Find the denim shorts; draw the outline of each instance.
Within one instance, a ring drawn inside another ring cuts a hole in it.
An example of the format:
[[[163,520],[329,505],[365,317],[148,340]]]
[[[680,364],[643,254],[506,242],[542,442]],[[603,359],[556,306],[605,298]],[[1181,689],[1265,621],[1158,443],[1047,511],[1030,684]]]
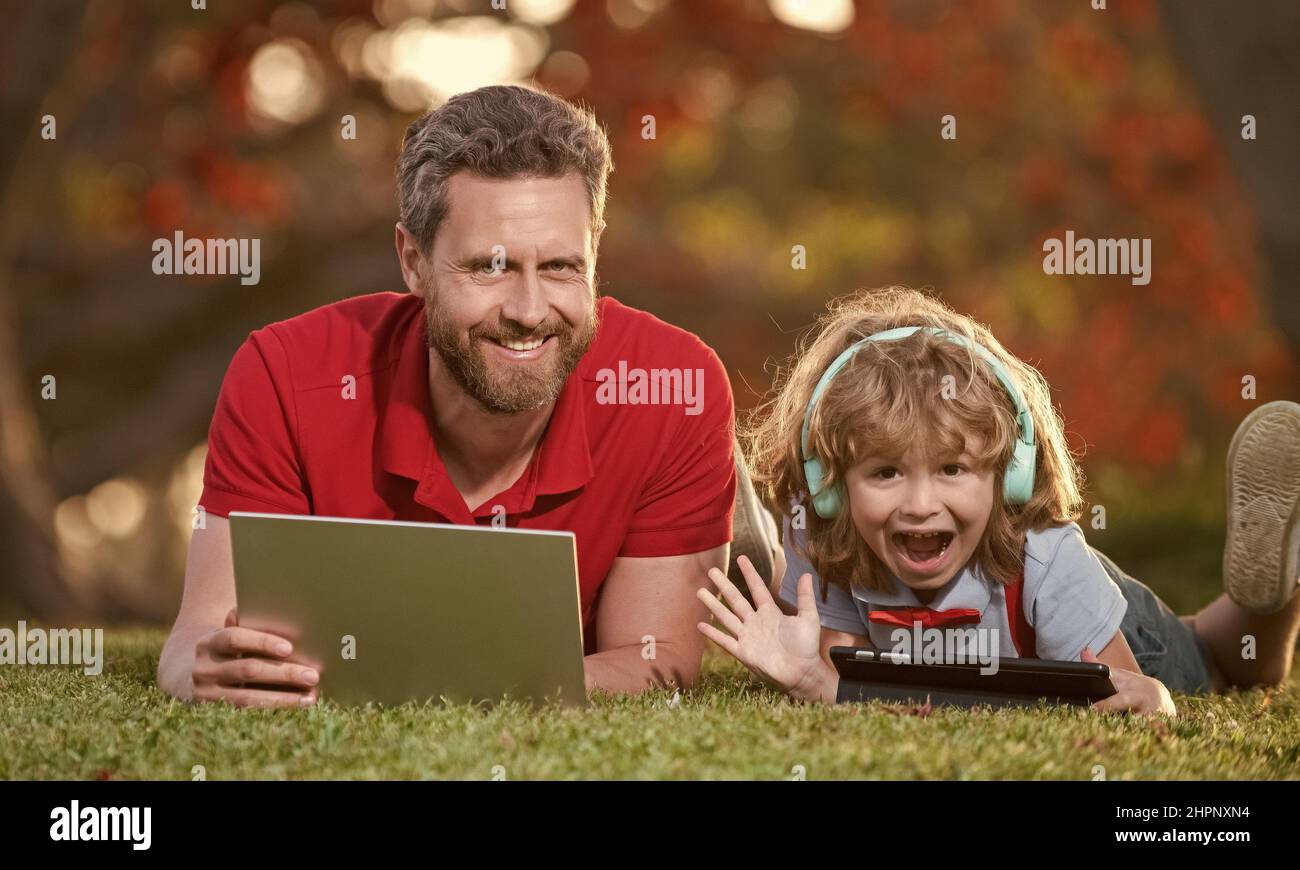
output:
[[[1162,682],[1170,691],[1191,694],[1208,694],[1211,690],[1211,670],[1212,654],[1205,642],[1158,598],[1147,586],[1125,574],[1104,554],[1094,549],[1094,553],[1127,600],[1127,609],[1119,628],[1127,641],[1142,672]]]

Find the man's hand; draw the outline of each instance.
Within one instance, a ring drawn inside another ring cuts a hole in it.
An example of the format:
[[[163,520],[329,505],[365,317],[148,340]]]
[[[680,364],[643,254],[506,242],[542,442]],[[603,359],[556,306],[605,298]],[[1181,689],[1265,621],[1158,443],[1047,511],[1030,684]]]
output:
[[[752,606],[721,571],[714,569],[708,572],[726,603],[722,603],[706,588],[696,593],[730,635],[703,621],[697,625],[699,631],[724,649],[757,675],[800,700],[834,700],[839,680],[820,655],[821,628],[809,573],[800,577],[797,586],[798,609],[795,615],[785,615],[774,601],[766,585],[747,558],[742,556],[737,560],[754,602]]]
[[[161,654],[158,669],[158,685],[170,695],[189,701],[227,701],[239,707],[297,707],[315,703],[318,693],[319,674],[304,664],[287,661],[294,651],[289,639],[239,626],[235,606],[235,584],[231,555],[229,521],[224,517],[209,515],[205,528],[194,530],[187,560],[184,595],[176,622]]]
[[[287,661],[294,649],[289,641],[277,635],[238,626],[236,610],[231,609],[226,617],[224,627],[202,636],[197,642],[192,672],[193,690],[192,699],[200,701],[227,701],[238,707],[292,707],[309,706],[317,700],[318,671],[311,667]]]

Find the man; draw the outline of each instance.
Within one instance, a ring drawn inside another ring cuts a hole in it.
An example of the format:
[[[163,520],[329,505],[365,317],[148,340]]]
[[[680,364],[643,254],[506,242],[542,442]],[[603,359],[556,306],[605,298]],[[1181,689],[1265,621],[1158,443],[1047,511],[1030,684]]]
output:
[[[176,697],[253,706],[298,706],[315,702],[320,674],[286,660],[287,640],[238,626],[227,514],[237,510],[486,525],[502,514],[511,527],[572,530],[577,539],[587,687],[631,693],[653,685],[690,685],[698,675],[703,643],[694,625],[707,614],[695,594],[711,568],[726,566],[737,477],[733,460],[733,405],[728,380],[715,354],[696,337],[595,292],[595,264],[611,164],[608,141],[590,113],[551,96],[519,87],[488,87],[458,96],[409,126],[397,167],[400,213],[394,240],[408,294],[385,293],[345,300],[253,332],[237,352],[225,378],[210,429],[202,498],[207,524],[192,535],[180,612],[159,663],[158,684]],[[661,373],[659,403],[610,381],[623,372]],[[654,641],[654,656],[643,656],[647,637]],[[528,566],[520,565],[518,582],[528,583]]]

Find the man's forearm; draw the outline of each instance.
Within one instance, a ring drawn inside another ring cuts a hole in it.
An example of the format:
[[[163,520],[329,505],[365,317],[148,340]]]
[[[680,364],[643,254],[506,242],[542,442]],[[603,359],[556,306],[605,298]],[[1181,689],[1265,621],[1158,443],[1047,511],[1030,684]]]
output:
[[[638,644],[614,648],[586,656],[584,662],[587,692],[597,688],[613,693],[635,694],[647,689],[667,687],[688,688],[694,684],[699,674],[702,650],[689,644],[682,645],[660,642],[653,647],[653,658],[645,658],[646,646]]]
[[[191,677],[194,661],[194,645],[195,639],[192,632],[174,632],[165,644],[161,654],[157,672],[157,684],[165,693],[186,701],[191,698],[193,689]]]

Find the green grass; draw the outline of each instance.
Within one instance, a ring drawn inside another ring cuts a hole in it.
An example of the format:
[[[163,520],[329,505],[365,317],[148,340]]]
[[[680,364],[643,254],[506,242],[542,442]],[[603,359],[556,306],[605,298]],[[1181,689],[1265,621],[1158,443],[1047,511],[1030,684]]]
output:
[[[1103,765],[1106,779],[1300,778],[1300,680],[1272,692],[1255,691],[1206,699],[1176,697],[1181,716],[1170,723],[1063,708],[1029,711],[934,711],[879,704],[827,706],[797,704],[749,679],[741,667],[720,656],[708,656],[701,685],[672,704],[670,692],[657,691],[637,697],[601,697],[588,710],[532,709],[512,703],[489,709],[468,706],[406,705],[388,709],[339,707],[328,703],[302,711],[253,711],[172,701],[154,686],[152,674],[166,633],[162,629],[107,630],[104,673],[91,679],[72,667],[0,667],[0,778],[189,780],[194,765],[203,765],[208,779],[393,778],[491,779],[498,764],[507,779],[709,778],[791,779],[801,766],[807,778],[1016,778],[1093,779],[1095,765]]]

